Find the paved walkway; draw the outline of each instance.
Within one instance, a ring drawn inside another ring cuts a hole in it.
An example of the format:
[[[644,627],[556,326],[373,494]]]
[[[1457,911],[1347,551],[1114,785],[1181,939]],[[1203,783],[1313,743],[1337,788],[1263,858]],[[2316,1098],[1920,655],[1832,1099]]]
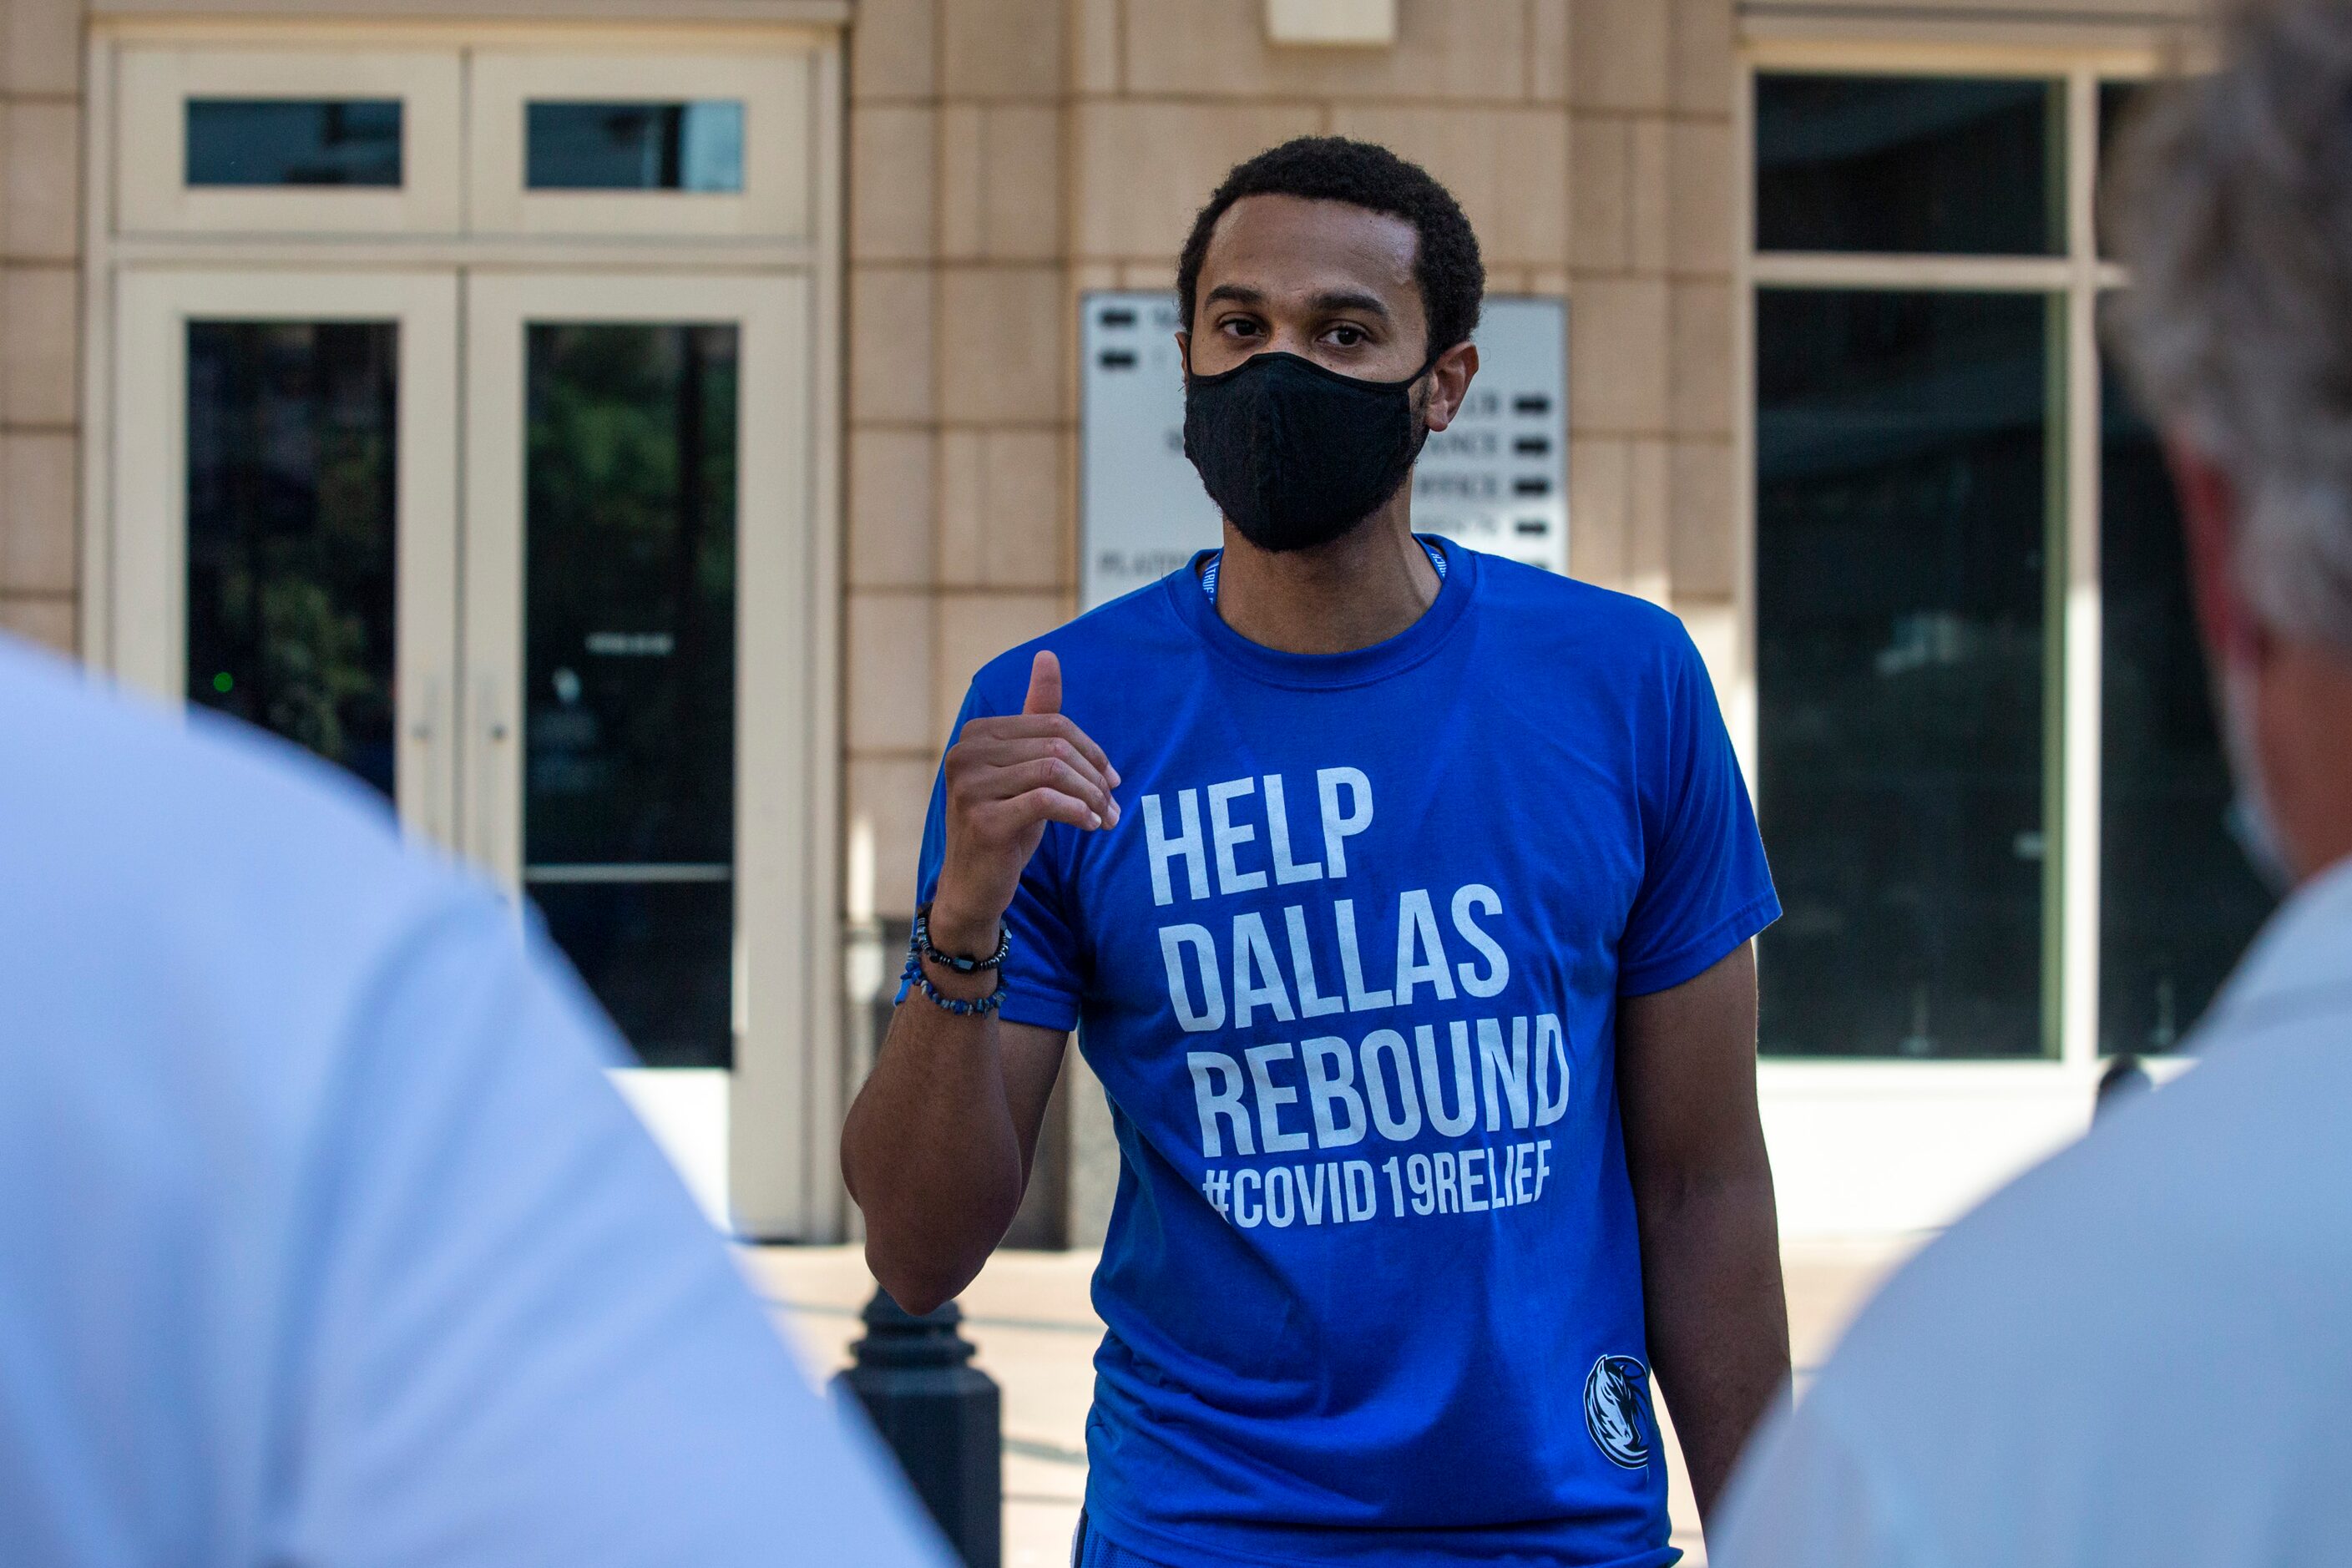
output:
[[[1000,1252],[961,1299],[981,1364],[1003,1389],[1005,1568],[1061,1568],[1086,1482],[1084,1425],[1091,1393],[1091,1357],[1102,1331],[1087,1289],[1096,1258],[1092,1253]],[[848,1363],[848,1343],[861,1332],[856,1315],[874,1287],[856,1247],[761,1248],[745,1254],[748,1266],[816,1375],[827,1376]],[[1795,1356],[1801,1380],[1827,1352],[1851,1312],[1912,1243],[1793,1243],[1785,1255]],[[1687,1568],[1704,1565],[1696,1512],[1671,1436],[1666,1450],[1675,1457],[1671,1492],[1675,1544],[1685,1549]]]

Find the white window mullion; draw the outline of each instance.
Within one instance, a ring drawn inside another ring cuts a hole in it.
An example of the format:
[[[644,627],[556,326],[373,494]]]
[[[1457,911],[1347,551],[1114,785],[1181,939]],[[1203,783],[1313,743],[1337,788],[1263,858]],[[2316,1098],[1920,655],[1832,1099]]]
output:
[[[2078,68],[2069,79],[2067,151],[2069,257],[2073,276],[2067,297],[2066,513],[2066,586],[2063,604],[2063,782],[2058,842],[2062,874],[2059,1045],[2062,1060],[2087,1066],[2098,1057],[2101,913],[2102,750],[2101,396],[2096,315],[2102,269],[2096,255],[2095,198],[2097,153],[2098,78],[2094,70]]]
[[[1752,283],[1761,286],[1986,292],[2054,292],[2069,286],[2076,276],[2073,259],[2065,257],[1780,252],[1755,253],[1749,262]]]
[[[1759,767],[1759,679],[1756,577],[1758,509],[1757,484],[1756,246],[1755,197],[1754,67],[1744,62],[1735,79],[1732,222],[1736,243],[1732,327],[1735,605],[1738,669],[1730,690],[1723,694],[1727,725],[1758,812],[1767,783]]]

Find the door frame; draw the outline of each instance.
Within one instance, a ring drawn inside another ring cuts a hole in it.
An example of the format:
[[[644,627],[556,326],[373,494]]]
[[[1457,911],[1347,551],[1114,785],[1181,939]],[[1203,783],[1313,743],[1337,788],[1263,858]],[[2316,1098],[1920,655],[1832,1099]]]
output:
[[[132,283],[142,269],[218,270],[225,276],[432,270],[446,279],[472,270],[688,274],[769,284],[785,279],[806,289],[807,418],[794,444],[803,464],[807,619],[745,617],[738,650],[744,668],[798,672],[806,695],[799,735],[755,734],[741,754],[790,742],[805,777],[794,808],[765,805],[754,832],[799,836],[806,874],[794,883],[768,887],[752,910],[787,969],[761,954],[748,980],[753,1005],[729,1082],[729,1185],[734,1229],[757,1240],[838,1241],[848,1232],[849,1210],[835,1158],[852,1058],[843,1049],[853,1012],[843,969],[841,698],[844,223],[845,2],[787,0],[792,14],[753,25],[709,5],[673,7],[632,21],[600,5],[596,18],[452,20],[324,17],[309,6],[299,16],[96,16],[89,30],[84,78],[81,574],[79,616],[86,661],[101,673],[122,668],[116,575],[137,548],[124,533],[134,499],[117,485],[129,394],[153,367],[121,344]],[[149,152],[131,131],[141,109],[126,100],[121,62],[131,45],[163,43],[245,48],[472,52],[515,47],[642,58],[724,51],[808,58],[808,120],[787,132],[806,137],[806,228],[766,237],[677,234],[652,227],[592,235],[502,232],[465,220],[452,234],[369,233],[314,203],[315,227],[266,233],[203,229],[135,233],[120,207],[127,162]],[[469,433],[456,407],[458,454],[441,477],[455,493]],[[624,1081],[658,1133],[667,1117]],[[462,363],[446,385],[462,387]]]
[[[450,271],[235,271],[194,268],[129,268],[121,275],[115,336],[112,572],[103,585],[113,643],[104,660],[120,679],[177,707],[186,691],[187,328],[199,321],[394,322],[397,329],[395,500],[395,785],[401,819],[409,829],[445,845],[457,843],[455,682],[458,667],[458,412],[449,395],[457,376],[457,281]]]

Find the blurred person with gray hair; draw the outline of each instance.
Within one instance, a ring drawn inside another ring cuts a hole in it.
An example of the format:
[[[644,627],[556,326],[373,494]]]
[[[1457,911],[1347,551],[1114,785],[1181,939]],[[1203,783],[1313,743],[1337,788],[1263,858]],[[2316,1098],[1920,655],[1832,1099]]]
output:
[[[489,889],[401,842],[381,798],[290,746],[205,714],[180,721],[92,689],[66,667],[0,637],[0,1563],[112,1564],[705,1568],[799,1563],[938,1568],[944,1557],[874,1446],[817,1399],[682,1184],[604,1076],[622,1049],[573,975]]]
[[[2109,328],[2163,431],[2182,507],[2198,614],[2251,855],[2291,897],[2261,936],[2189,1044],[2200,1060],[2180,1080],[2103,1116],[2095,1133],[2000,1194],[1927,1248],[1867,1308],[1801,1405],[1759,1440],[1736,1483],[1714,1559],[1721,1568],[2273,1564],[2340,1561],[2352,1546],[2352,1158],[2342,1131],[2352,1109],[2352,6],[2342,0],[2264,0],[2222,12],[2221,70],[2164,89],[2122,145],[2108,211],[2133,279]]]

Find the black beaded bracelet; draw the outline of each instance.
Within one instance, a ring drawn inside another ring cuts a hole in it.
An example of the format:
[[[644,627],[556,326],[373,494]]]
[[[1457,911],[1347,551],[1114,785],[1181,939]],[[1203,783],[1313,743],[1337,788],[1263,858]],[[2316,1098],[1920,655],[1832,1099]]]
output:
[[[1012,949],[1009,925],[1000,920],[1000,941],[993,954],[986,959],[950,954],[940,950],[931,943],[928,924],[929,906],[917,909],[912,933],[912,952],[922,958],[959,974],[969,974],[986,970],[1002,969]]]
[[[911,989],[948,1013],[960,1016],[984,1016],[1000,1008],[1007,987],[1000,968],[996,988],[985,996],[971,1000],[948,996],[937,989],[923,972],[920,948],[910,952],[902,978]]]

